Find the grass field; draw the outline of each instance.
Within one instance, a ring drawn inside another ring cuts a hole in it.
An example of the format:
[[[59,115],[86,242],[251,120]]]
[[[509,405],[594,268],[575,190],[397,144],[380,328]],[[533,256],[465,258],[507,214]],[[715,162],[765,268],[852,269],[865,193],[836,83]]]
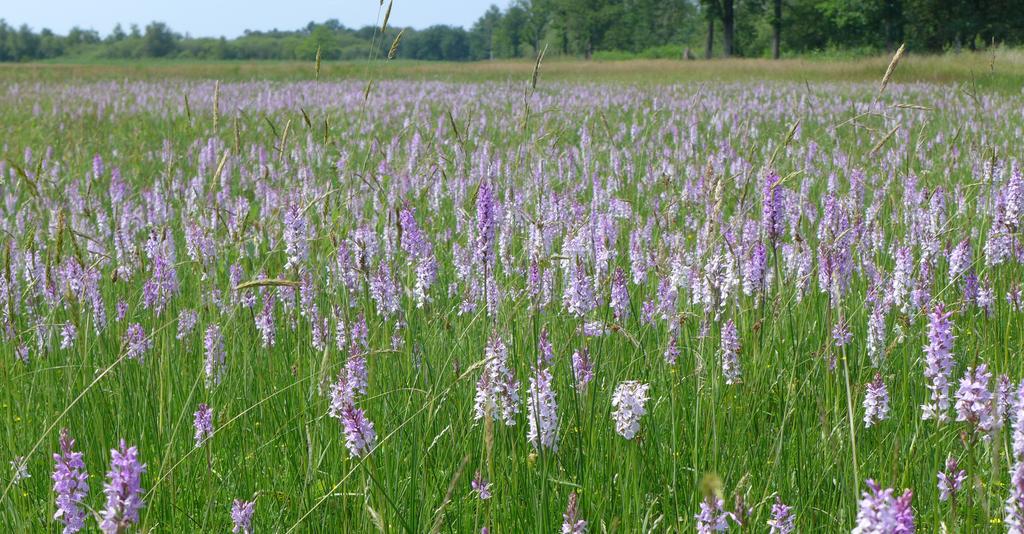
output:
[[[556,58],[544,61],[544,79],[550,81],[585,82],[669,83],[722,81],[877,82],[889,63],[890,55],[859,59],[786,59],[782,60],[748,59],[680,61],[666,60],[592,61]],[[112,61],[106,62],[64,62],[0,65],[0,72],[6,80],[49,81],[120,79],[162,80],[167,78],[216,79],[227,81],[265,80],[304,81],[313,77],[314,66],[311,62],[171,61]],[[935,55],[907,55],[901,62],[897,79],[904,82],[957,83],[1004,92],[1019,93],[1024,79],[1024,51],[1010,48],[987,52]],[[396,61],[387,62],[323,62],[320,76],[325,80],[348,79],[398,79],[467,82],[487,81],[521,83],[531,77],[535,62],[524,60],[503,60],[463,63]]]
[[[1005,53],[905,58],[882,85],[889,58],[848,61],[545,62],[533,88],[533,63],[324,65],[316,81],[312,63],[177,63],[0,65],[0,176],[3,180],[0,375],[0,455],[11,467],[0,476],[0,523],[15,532],[93,531],[188,532],[404,532],[711,532],[718,526],[753,532],[900,532],[912,520],[920,532],[1011,531],[1024,513],[1024,273],[1022,152],[1024,55]]]

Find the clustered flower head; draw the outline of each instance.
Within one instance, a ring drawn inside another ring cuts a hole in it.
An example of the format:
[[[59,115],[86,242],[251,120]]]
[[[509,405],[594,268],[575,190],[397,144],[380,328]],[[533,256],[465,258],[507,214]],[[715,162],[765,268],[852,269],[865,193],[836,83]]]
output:
[[[569,497],[565,513],[563,515],[563,522],[561,532],[563,534],[585,534],[587,531],[587,521],[579,518],[578,501],[578,493],[572,492]]]
[[[948,422],[950,377],[954,364],[952,351],[954,338],[950,321],[951,313],[945,311],[943,305],[939,302],[929,314],[928,338],[929,342],[925,349],[925,376],[929,381],[928,388],[931,393],[930,401],[922,406],[922,419],[934,419],[940,422]]]
[[[123,533],[131,524],[137,523],[139,518],[138,514],[143,505],[143,490],[141,486],[141,477],[146,471],[146,466],[138,461],[138,452],[136,446],[128,447],[122,439],[119,447],[111,450],[111,465],[107,475],[108,480],[103,488],[106,496],[106,504],[102,516],[101,530],[108,534]]]
[[[729,526],[729,519],[736,519],[732,514],[724,510],[724,503],[723,499],[715,495],[709,495],[701,502],[699,512],[694,517],[696,521],[696,529],[699,534],[710,534],[716,532],[722,532],[728,530]]]
[[[356,406],[357,395],[365,393],[366,387],[365,364],[360,357],[352,357],[345,369],[341,371],[337,380],[331,387],[328,415],[340,420],[347,447],[352,456],[360,457],[371,451],[376,442],[376,433],[374,425],[366,416],[365,411]]]
[[[89,493],[88,474],[81,453],[74,450],[75,441],[70,437],[67,429],[62,429],[60,440],[60,453],[53,455],[55,466],[52,478],[54,482],[53,489],[56,494],[56,504],[57,510],[53,518],[60,521],[64,525],[63,534],[72,534],[83,529],[85,525],[86,512],[82,504]]]
[[[880,485],[869,478],[866,482],[868,490],[862,493],[862,497],[858,504],[858,511],[855,527],[851,534],[910,534],[915,532],[914,517],[913,510],[911,506],[912,492],[907,489],[899,498],[895,497],[893,488],[882,489]]]
[[[782,502],[781,498],[777,496],[771,510],[771,517],[766,524],[770,527],[770,534],[790,534],[795,531],[795,515],[793,514],[792,507],[786,505]]]
[[[730,319],[723,327],[721,334],[721,346],[720,350],[722,371],[726,384],[735,384],[740,382],[741,378],[741,371],[739,359],[740,344],[737,330],[734,322]]]
[[[232,503],[231,516],[233,525],[232,529],[232,533],[237,534],[252,534],[253,530],[251,524],[254,511],[255,502],[236,499]]]
[[[863,405],[865,413],[864,418],[865,427],[867,428],[884,420],[887,419],[889,411],[889,396],[887,388],[880,373],[876,373],[874,380],[867,384]]]
[[[204,340],[205,356],[205,365],[204,367],[206,388],[212,388],[220,384],[223,376],[225,366],[226,354],[223,336],[219,327],[214,324],[207,328]]]
[[[960,386],[956,394],[955,408],[957,412],[957,421],[966,421],[973,427],[981,431],[987,431],[994,426],[993,409],[993,396],[989,388],[991,377],[986,364],[982,363],[975,368],[969,368],[960,382]]]
[[[946,462],[944,470],[939,472],[937,476],[938,480],[937,484],[940,494],[939,498],[941,501],[954,500],[961,489],[967,477],[965,470],[959,468],[957,460],[953,457],[949,456]]]
[[[650,385],[635,381],[627,381],[619,384],[616,388],[611,401],[612,405],[615,409],[612,415],[617,432],[627,440],[633,439],[640,430],[639,422],[642,416],[646,414],[645,405],[648,399],[647,394]]]
[[[480,500],[487,500],[491,498],[491,483],[484,479],[478,470],[471,482],[471,488],[473,492],[475,492]]]
[[[514,417],[519,411],[519,384],[509,363],[507,346],[498,335],[492,335],[485,350],[485,358],[483,372],[477,384],[475,400],[475,418],[479,420],[486,417],[499,419],[509,426],[516,424]]]
[[[133,359],[137,360],[142,364],[145,354],[152,347],[152,340],[146,336],[145,332],[140,324],[136,323],[129,326],[124,335],[124,343],[127,357]]]
[[[342,409],[341,418],[347,447],[353,456],[360,457],[370,452],[376,442],[376,433],[372,421],[367,419],[363,410],[349,404]]]
[[[528,438],[535,448],[539,449],[544,448],[557,452],[558,446],[558,420],[556,395],[552,387],[552,373],[545,367],[538,367],[534,376],[530,378],[529,395],[527,400],[529,425]]]
[[[292,204],[285,209],[283,224],[284,230],[283,238],[285,243],[285,253],[287,257],[287,262],[284,268],[288,270],[305,262],[309,254],[307,222],[303,213],[302,207],[297,204]]]
[[[196,448],[201,447],[212,435],[214,430],[212,421],[213,413],[211,409],[206,403],[201,403],[194,415],[194,440]]]
[[[593,365],[590,359],[589,350],[585,348],[575,351],[572,357],[572,363],[574,378],[577,389],[582,392],[593,378]]]

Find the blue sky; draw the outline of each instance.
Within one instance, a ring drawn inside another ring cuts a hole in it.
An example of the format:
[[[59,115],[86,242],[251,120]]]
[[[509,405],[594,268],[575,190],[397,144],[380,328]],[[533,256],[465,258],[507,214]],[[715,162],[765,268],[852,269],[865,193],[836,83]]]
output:
[[[336,18],[347,27],[358,27],[375,23],[380,9],[382,17],[385,8],[379,7],[379,0],[0,0],[0,17],[12,26],[27,24],[37,31],[45,27],[63,35],[73,26],[97,30],[104,36],[119,22],[127,29],[132,22],[142,26],[153,20],[165,22],[175,31],[196,36],[238,36],[246,29],[268,30],[273,28],[288,30],[304,27],[308,22]],[[390,25],[421,28],[435,24],[448,24],[469,27],[492,3],[504,8],[509,0],[394,0]]]

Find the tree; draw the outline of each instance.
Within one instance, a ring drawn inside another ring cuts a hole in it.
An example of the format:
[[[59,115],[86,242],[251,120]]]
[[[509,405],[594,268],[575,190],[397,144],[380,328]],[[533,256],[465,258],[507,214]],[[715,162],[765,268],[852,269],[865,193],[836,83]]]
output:
[[[780,58],[781,36],[782,16],[782,0],[773,0],[772,33],[772,57],[776,60]]]
[[[495,30],[494,37],[494,45],[495,55],[502,57],[516,57],[520,55],[526,31],[527,19],[527,11],[519,5],[512,5],[507,9]]]
[[[492,4],[487,11],[475,22],[468,35],[471,58],[476,60],[489,59],[494,59],[494,35],[496,30],[502,19],[502,14],[499,8]]]
[[[164,23],[160,22],[153,22],[146,26],[145,33],[143,37],[143,48],[144,54],[148,57],[165,57],[171,55],[174,51],[176,47],[176,37]]]
[[[713,55],[714,41],[714,29],[718,11],[718,0],[703,0],[704,15],[706,19],[707,28],[706,32],[705,51],[705,59],[712,59]]]
[[[542,47],[542,40],[552,20],[553,12],[553,0],[517,0],[517,4],[526,14],[526,19],[523,30],[523,38],[533,46],[534,53],[538,53]]]
[[[726,57],[732,57],[734,50],[734,33],[735,23],[734,0],[722,0],[722,8],[721,12],[723,27],[723,55]]]

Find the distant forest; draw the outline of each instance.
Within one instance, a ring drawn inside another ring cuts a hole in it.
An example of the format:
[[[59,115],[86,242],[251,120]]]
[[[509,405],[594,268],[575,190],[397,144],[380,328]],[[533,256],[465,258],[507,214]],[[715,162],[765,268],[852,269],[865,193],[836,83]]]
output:
[[[310,60],[320,48],[323,60],[344,60],[386,56],[399,32],[403,32],[395,57],[406,59],[463,61],[534,56],[545,45],[548,54],[605,59],[705,57],[778,57],[813,54],[832,55],[866,55],[891,50],[905,41],[911,50],[936,52],[1024,43],[1024,9],[1018,0],[516,0],[503,9],[493,5],[469,28],[438,25],[422,29],[388,27],[382,34],[379,27],[347,28],[335,19],[294,30],[248,31],[235,39],[183,36],[159,21],[142,28],[133,25],[126,30],[119,25],[106,37],[93,30],[76,28],[61,36],[47,29],[35,30],[24,25],[15,29],[0,18],[0,61],[28,61],[58,58],[78,59],[157,58],[239,60]]]

